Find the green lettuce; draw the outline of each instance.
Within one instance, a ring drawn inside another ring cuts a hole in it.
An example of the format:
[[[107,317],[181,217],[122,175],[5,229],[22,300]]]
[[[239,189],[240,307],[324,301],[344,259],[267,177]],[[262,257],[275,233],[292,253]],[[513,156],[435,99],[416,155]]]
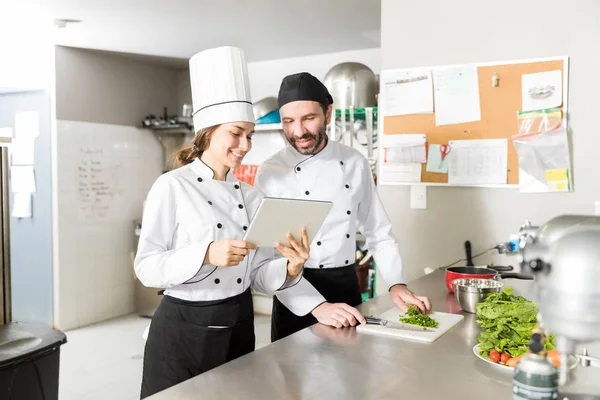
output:
[[[512,287],[507,287],[502,292],[490,294],[485,300],[476,304],[477,323],[483,328],[479,336],[479,346],[482,356],[488,358],[491,350],[495,349],[500,353],[507,353],[512,357],[517,357],[527,352],[529,342],[537,323],[538,305],[521,296],[514,296]],[[554,347],[554,336],[550,335],[546,343],[546,349],[551,351]]]

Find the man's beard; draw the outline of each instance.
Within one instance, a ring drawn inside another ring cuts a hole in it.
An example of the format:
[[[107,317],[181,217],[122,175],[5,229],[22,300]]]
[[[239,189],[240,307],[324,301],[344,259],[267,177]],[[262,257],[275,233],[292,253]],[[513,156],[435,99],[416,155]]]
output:
[[[315,134],[308,132],[304,134],[300,137],[293,136],[292,138],[287,138],[289,143],[301,154],[306,155],[314,155],[321,146],[327,139],[326,128],[327,130],[326,124],[323,124],[319,130],[317,134]],[[305,139],[314,139],[314,144],[307,148],[299,148],[296,144],[296,140],[303,140]]]

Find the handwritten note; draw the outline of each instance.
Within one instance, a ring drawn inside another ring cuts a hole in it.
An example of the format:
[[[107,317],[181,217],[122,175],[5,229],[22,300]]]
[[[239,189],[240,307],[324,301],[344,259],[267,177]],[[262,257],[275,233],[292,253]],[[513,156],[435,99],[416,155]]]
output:
[[[80,147],[80,160],[78,168],[78,178],[79,218],[83,220],[95,220],[108,218],[114,207],[114,200],[116,193],[118,174],[118,165],[111,161],[104,154],[104,149],[91,147]]]

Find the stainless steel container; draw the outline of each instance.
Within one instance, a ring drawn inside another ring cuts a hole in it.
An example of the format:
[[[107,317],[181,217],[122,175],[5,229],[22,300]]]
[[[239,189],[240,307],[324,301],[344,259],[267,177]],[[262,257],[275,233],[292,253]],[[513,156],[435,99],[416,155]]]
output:
[[[454,288],[454,293],[456,301],[463,311],[471,313],[476,313],[476,304],[483,300],[491,293],[498,293],[503,289],[504,283],[491,279],[462,278],[453,280],[452,284]]]
[[[327,88],[332,96],[334,101],[333,109],[341,109],[371,107],[377,106],[377,95],[378,91],[377,78],[373,71],[365,65],[357,62],[346,62],[337,65],[329,70],[324,79],[324,84]]]

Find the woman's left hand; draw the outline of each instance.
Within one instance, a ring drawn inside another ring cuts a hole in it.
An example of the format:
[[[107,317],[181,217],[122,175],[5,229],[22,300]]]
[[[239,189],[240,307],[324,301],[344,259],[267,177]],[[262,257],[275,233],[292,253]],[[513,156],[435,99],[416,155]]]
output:
[[[289,277],[294,277],[300,274],[306,262],[310,257],[309,252],[310,251],[306,229],[303,227],[301,230],[301,242],[299,242],[289,233],[286,235],[290,246],[286,246],[280,243],[277,243],[276,248],[281,255],[287,258],[288,262],[287,268]]]

